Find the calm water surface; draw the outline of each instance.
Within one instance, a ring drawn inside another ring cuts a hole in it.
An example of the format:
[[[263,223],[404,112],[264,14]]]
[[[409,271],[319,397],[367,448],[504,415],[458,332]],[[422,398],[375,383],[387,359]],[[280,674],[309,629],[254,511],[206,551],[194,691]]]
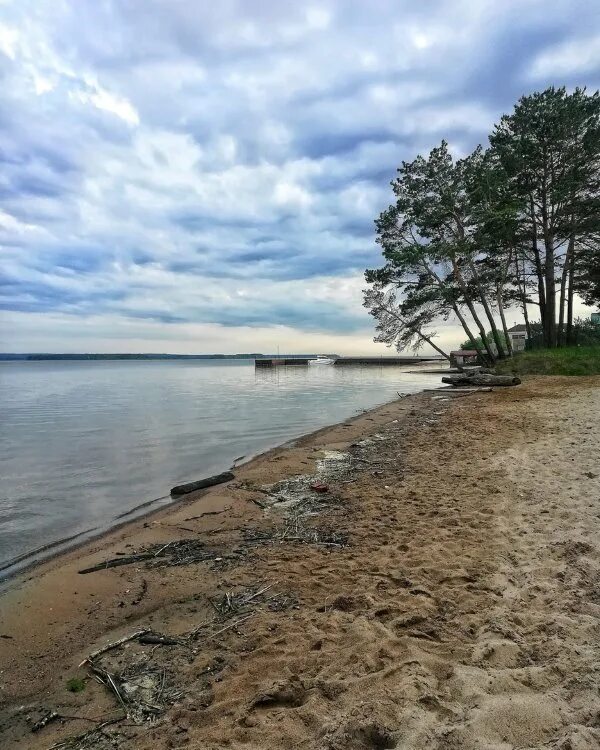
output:
[[[75,535],[105,529],[141,503],[155,499],[166,504],[170,487],[228,469],[236,457],[256,453],[394,398],[397,391],[414,392],[439,383],[439,375],[410,375],[404,367],[298,367],[256,371],[252,361],[178,361],[0,362],[0,563],[5,575],[16,570],[5,563],[38,548]]]

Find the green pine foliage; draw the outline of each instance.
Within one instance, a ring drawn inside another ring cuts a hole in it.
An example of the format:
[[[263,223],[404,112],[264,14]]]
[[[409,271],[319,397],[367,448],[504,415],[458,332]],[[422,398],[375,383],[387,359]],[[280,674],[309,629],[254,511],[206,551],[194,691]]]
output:
[[[451,319],[463,326],[467,345],[491,364],[512,356],[505,311],[519,308],[532,335],[527,306],[538,306],[543,346],[547,348],[575,344],[574,295],[579,294],[589,304],[600,304],[600,93],[551,87],[544,91],[520,98],[511,114],[503,116],[491,133],[487,150],[480,146],[463,159],[455,159],[446,140],[426,155],[402,163],[392,184],[393,202],[376,220],[377,241],[382,250],[383,266],[366,271],[365,306],[377,322],[377,339],[400,349],[420,346],[435,339],[434,325]]]

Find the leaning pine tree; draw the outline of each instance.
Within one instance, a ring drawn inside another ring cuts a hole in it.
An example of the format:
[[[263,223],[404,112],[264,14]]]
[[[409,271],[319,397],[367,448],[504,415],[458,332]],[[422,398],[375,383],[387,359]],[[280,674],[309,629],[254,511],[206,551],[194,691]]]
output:
[[[468,188],[469,177],[478,169],[482,156],[480,149],[465,160],[454,161],[445,141],[437,148],[433,149],[427,159],[420,156],[412,162],[404,162],[398,171],[399,175],[391,184],[397,201],[376,219],[377,237],[386,262],[383,268],[366,271],[366,280],[381,290],[394,288],[403,292],[397,312],[403,318],[418,315],[420,303],[428,310],[435,299],[437,313],[446,319],[452,315],[459,321],[473,347],[481,357],[491,363],[507,354],[496,323],[495,310],[497,284],[491,283],[489,272],[482,266],[479,227],[472,196]],[[381,325],[379,307],[369,304],[368,294],[365,303]],[[488,327],[492,332],[492,340],[485,334]],[[413,293],[406,296],[406,289]]]
[[[590,304],[600,300],[600,94],[588,95],[583,88],[572,91],[552,88],[520,99],[511,115],[503,116],[490,137],[491,147],[486,151],[479,146],[469,157],[454,161],[445,140],[427,156],[403,163],[392,183],[395,200],[376,220],[377,236],[385,262],[382,268],[365,272],[370,288],[365,294],[365,305],[377,320],[378,340],[403,346],[428,343],[430,326],[437,318],[458,320],[472,346],[489,364],[512,354],[506,319],[506,307],[519,305],[530,337],[534,327],[529,318],[529,306],[538,305],[545,347],[572,343],[574,296],[578,293]]]

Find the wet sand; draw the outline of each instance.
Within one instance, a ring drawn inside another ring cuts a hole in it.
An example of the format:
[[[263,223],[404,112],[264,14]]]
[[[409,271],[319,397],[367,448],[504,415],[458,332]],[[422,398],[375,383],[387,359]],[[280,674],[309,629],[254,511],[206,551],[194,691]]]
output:
[[[237,470],[235,481],[197,494],[46,563],[13,581],[0,598],[1,746],[40,749],[88,732],[75,748],[329,748],[466,748],[558,748],[580,750],[599,747],[600,599],[598,592],[600,557],[600,378],[537,378],[520,387],[444,400],[425,394],[399,400],[265,454]],[[90,729],[122,714],[117,697],[77,665],[94,650],[144,627],[179,640],[174,646],[142,645],[135,640],[99,656],[95,663],[139,690],[129,716],[90,735]],[[329,457],[328,492],[315,494],[314,513],[294,522],[294,506],[285,501],[265,510],[270,499],[263,486],[299,475],[317,476]],[[155,568],[153,559],[80,576],[79,570],[156,544],[158,563],[184,539],[203,543],[207,561]],[[31,726],[51,710],[70,717],[32,733]],[[154,720],[137,724],[140,702],[156,707]],[[67,679],[84,679],[84,691],[68,692]]]

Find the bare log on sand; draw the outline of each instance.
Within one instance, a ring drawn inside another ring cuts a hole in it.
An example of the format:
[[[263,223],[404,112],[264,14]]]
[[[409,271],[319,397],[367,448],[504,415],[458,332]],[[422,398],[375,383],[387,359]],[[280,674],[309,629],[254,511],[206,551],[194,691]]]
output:
[[[189,483],[175,486],[171,490],[171,496],[178,496],[216,485],[233,480],[235,478],[233,472],[225,472],[204,479]]]
[[[442,382],[455,386],[513,386],[521,384],[521,380],[517,377],[509,375],[496,375],[481,373],[468,374],[464,374],[448,376],[442,378]]]

